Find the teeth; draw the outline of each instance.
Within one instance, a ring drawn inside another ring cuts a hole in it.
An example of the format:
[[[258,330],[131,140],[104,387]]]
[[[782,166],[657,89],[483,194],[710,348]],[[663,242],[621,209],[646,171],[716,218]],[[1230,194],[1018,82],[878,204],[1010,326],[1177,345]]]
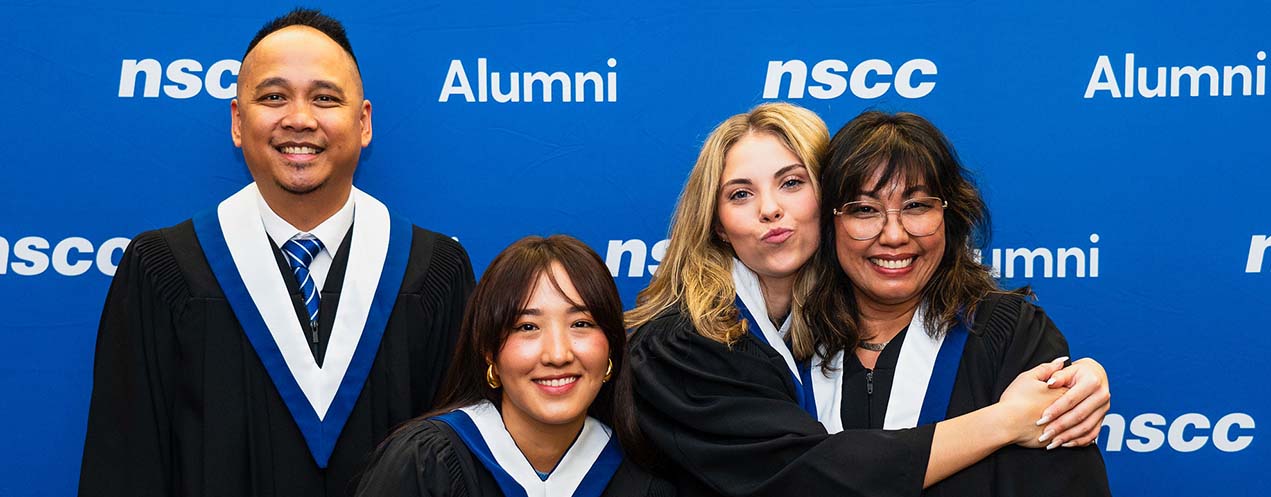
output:
[[[280,147],[280,149],[283,153],[290,154],[314,154],[318,153],[318,149],[313,147],[297,146],[287,146],[283,147]]]
[[[552,387],[558,387],[573,383],[573,382],[577,381],[578,377],[572,377],[545,380],[534,380],[536,383],[547,386]]]
[[[870,262],[881,267],[892,269],[901,269],[910,266],[915,259],[911,257],[903,260],[890,260],[875,258],[869,258]]]

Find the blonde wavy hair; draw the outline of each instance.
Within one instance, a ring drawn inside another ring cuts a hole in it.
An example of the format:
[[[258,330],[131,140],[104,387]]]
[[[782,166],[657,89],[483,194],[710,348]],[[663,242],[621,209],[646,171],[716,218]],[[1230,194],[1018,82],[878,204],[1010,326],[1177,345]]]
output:
[[[823,121],[812,111],[787,103],[764,103],[745,113],[730,117],[715,128],[705,142],[680,196],[669,232],[669,247],[648,287],[639,293],[636,307],[625,314],[628,329],[638,328],[673,306],[689,317],[698,332],[705,337],[730,346],[747,331],[734,305],[736,291],[731,274],[734,251],[716,235],[718,223],[717,202],[727,151],[742,138],[752,133],[765,133],[779,138],[807,169],[814,189],[819,192],[818,178],[821,159],[828,145],[829,133]],[[791,313],[791,332],[793,354],[800,359],[811,357],[814,352],[812,335],[800,310],[815,282],[810,265],[805,265],[796,278]]]

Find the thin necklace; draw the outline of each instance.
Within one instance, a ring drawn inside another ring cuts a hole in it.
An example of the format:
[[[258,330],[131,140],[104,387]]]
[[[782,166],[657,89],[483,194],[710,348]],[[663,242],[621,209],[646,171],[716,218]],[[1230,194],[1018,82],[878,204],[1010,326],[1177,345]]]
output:
[[[858,347],[866,350],[876,352],[882,352],[891,340],[879,343],[875,343],[862,341],[858,342]]]
[[[892,339],[882,342],[873,342],[859,341],[857,346],[868,351],[879,352],[883,351],[890,342],[894,338],[908,329],[908,325],[903,328],[895,335],[893,335]]]

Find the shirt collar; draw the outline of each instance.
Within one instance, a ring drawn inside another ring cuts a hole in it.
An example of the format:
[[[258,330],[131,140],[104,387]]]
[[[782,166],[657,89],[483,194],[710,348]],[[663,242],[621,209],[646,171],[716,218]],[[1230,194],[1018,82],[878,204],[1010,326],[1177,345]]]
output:
[[[344,238],[353,223],[355,204],[352,193],[342,208],[308,233],[303,232],[296,228],[273,211],[257,191],[257,199],[263,224],[268,235],[275,244],[280,247],[289,240],[298,235],[307,234],[319,240],[332,257],[337,253]]]

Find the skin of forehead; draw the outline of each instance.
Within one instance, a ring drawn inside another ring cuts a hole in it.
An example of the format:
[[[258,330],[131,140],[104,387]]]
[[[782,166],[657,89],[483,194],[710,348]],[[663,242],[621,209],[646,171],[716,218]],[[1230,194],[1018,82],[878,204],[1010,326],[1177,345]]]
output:
[[[326,48],[335,50],[340,53],[347,64],[346,69],[351,71],[354,88],[350,89],[359,96],[363,94],[362,79],[357,66],[351,55],[332,39],[324,33],[316,29],[306,26],[295,25],[286,27],[269,34],[258,42],[242,61],[239,77],[240,81],[249,81],[262,48],[280,50],[270,45],[273,45],[289,41],[303,47],[312,45],[315,36],[321,39],[320,43],[328,44]],[[239,84],[239,92],[244,91],[244,87]]]

